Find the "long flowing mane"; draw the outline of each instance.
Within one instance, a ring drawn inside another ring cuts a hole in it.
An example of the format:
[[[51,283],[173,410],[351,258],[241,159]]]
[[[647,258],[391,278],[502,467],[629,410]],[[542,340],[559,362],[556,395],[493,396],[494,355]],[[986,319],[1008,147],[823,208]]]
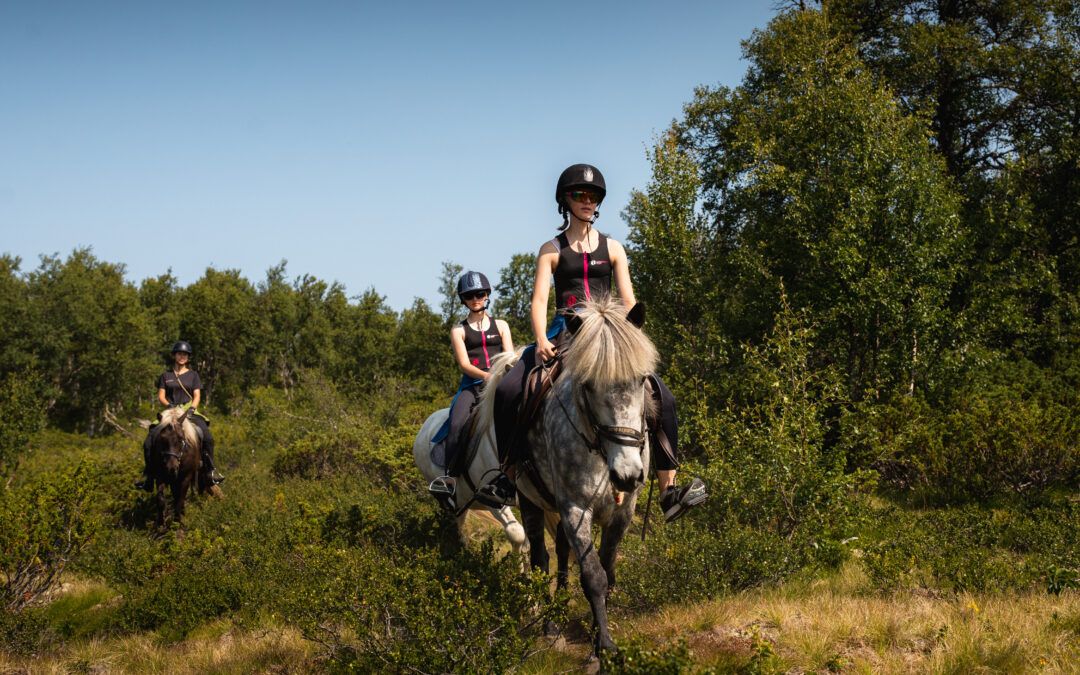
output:
[[[609,296],[596,300],[587,302],[576,312],[582,323],[572,337],[563,357],[564,375],[569,375],[574,381],[602,388],[639,380],[655,370],[658,357],[657,350],[649,338],[637,327],[627,320],[626,311],[618,299]]]
[[[174,425],[184,414],[185,410],[181,408],[170,408],[161,413],[161,420],[162,424],[170,426]],[[191,446],[198,447],[198,433],[193,423],[185,418],[182,428],[186,439]]]

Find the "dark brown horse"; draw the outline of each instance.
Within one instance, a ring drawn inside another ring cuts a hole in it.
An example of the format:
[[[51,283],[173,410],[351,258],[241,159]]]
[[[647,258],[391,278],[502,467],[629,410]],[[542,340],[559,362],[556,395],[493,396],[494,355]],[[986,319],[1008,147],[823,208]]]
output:
[[[165,487],[171,488],[173,519],[179,523],[183,516],[186,499],[190,489],[210,484],[199,479],[201,464],[201,440],[195,425],[188,421],[189,409],[171,408],[161,414],[161,428],[153,441],[149,468],[150,477],[156,481],[158,513],[157,525],[160,529],[165,523],[166,502]]]

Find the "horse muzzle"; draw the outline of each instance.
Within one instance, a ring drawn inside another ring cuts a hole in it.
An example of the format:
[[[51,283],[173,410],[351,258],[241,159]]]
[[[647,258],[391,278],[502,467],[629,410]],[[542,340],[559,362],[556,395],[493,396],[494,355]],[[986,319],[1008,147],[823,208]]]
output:
[[[643,468],[639,465],[636,474],[632,472],[619,471],[613,468],[609,472],[609,479],[614,489],[620,492],[632,492],[644,484],[644,473]]]

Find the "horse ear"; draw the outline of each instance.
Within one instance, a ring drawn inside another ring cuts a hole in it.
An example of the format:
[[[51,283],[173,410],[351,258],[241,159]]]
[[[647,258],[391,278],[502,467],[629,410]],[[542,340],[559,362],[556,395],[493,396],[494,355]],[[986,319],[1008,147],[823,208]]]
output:
[[[580,328],[582,324],[582,318],[575,312],[571,312],[566,315],[566,321],[567,327],[571,334],[575,334]]]
[[[628,321],[640,329],[642,328],[645,321],[645,305],[641,302],[637,302],[630,310],[627,315]]]

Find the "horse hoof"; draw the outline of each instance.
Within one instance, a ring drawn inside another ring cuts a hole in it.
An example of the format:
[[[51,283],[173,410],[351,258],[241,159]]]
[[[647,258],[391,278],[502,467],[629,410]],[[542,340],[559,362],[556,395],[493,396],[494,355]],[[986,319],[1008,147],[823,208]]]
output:
[[[224,494],[219,485],[213,485],[208,489],[208,494],[218,499],[224,499]]]

